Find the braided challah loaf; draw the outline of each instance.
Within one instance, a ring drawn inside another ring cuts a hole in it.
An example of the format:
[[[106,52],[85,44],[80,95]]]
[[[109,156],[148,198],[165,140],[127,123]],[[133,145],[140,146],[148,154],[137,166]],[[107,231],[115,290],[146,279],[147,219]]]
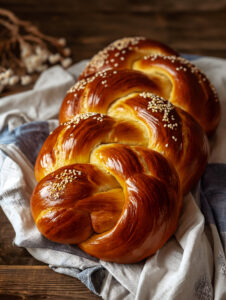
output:
[[[46,140],[38,156],[35,167],[35,175],[39,182],[34,190],[31,200],[31,206],[33,217],[41,233],[49,239],[57,242],[75,244],[88,253],[100,259],[122,263],[131,263],[139,261],[156,252],[176,230],[182,202],[182,196],[190,190],[199,179],[205,168],[208,156],[208,141],[206,135],[214,132],[220,117],[220,108],[217,95],[207,78],[194,66],[182,58],[173,50],[157,42],[141,38],[127,38],[115,42],[99,53],[93,58],[80,77],[79,81],[69,90],[63,102],[60,113],[60,125]]]

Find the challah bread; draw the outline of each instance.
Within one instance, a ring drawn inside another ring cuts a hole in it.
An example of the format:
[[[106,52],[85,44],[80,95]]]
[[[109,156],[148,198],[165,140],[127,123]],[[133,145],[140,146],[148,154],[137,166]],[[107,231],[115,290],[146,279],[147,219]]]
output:
[[[45,142],[38,156],[35,167],[35,173],[38,183],[31,197],[31,210],[35,223],[42,234],[51,240],[62,243],[76,244],[86,252],[98,258],[119,263],[130,263],[137,262],[155,253],[169,238],[176,231],[182,200],[182,195],[188,192],[199,179],[205,168],[208,156],[208,142],[205,132],[212,133],[219,121],[219,104],[217,96],[207,79],[191,65],[177,57],[177,53],[162,44],[142,38],[134,38],[115,42],[123,55],[128,52],[127,58],[121,59],[112,46],[95,57],[81,75],[81,79],[68,92],[63,102],[60,113],[60,126],[53,131]],[[111,65],[113,56],[120,59],[126,69],[122,70],[117,61],[114,70]],[[215,120],[210,114],[210,107],[215,115]],[[180,74],[185,63],[187,69]],[[208,126],[207,115],[211,120]],[[200,113],[200,121],[196,121]]]

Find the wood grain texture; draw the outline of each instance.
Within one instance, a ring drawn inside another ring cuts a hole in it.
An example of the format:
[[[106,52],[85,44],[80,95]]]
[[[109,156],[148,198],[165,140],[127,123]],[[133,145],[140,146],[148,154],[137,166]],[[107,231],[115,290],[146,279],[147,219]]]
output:
[[[105,1],[103,0],[94,1],[90,0],[84,1],[78,0],[74,1],[70,0],[47,0],[41,6],[39,0],[1,0],[1,7],[10,9],[20,17],[31,21],[43,31],[49,34],[61,37],[65,35],[72,50],[74,61],[78,61],[85,58],[89,58],[110,42],[120,37],[133,35],[141,35],[156,39],[168,44],[172,47],[181,52],[222,57],[226,57],[226,33],[225,29],[226,11],[226,0],[178,1],[167,0],[157,1],[140,0],[142,1],[116,0]]]
[[[1,8],[10,9],[21,18],[32,21],[36,25],[44,32],[51,35],[66,38],[69,46],[72,50],[73,60],[75,62],[85,58],[89,58],[102,48],[115,39],[125,36],[143,35],[166,43],[180,52],[222,57],[226,57],[226,33],[225,29],[226,11],[226,0],[189,0],[161,0],[107,0],[86,1],[76,0],[46,0],[41,3],[37,0],[0,0]],[[1,210],[0,211],[0,299],[93,299],[97,298],[92,294],[76,279],[57,274],[33,258],[23,249],[13,245],[14,231]]]
[[[50,300],[85,299],[101,299],[88,290],[78,279],[56,273],[43,263],[33,258],[24,248],[20,248],[14,245],[13,246],[14,231],[8,220],[0,207],[0,300],[19,300],[46,299]]]
[[[50,299],[54,300],[65,299],[100,299],[96,296],[89,291],[87,289],[80,281],[74,278],[56,273],[51,270],[46,266],[8,266],[2,265],[0,268],[0,299],[4,300],[9,299]]]
[[[7,218],[3,212],[1,208],[0,209],[0,265],[39,265],[43,264],[39,262],[30,256],[28,252],[23,248],[16,247],[13,243],[13,242],[15,235],[14,231],[12,227]]]

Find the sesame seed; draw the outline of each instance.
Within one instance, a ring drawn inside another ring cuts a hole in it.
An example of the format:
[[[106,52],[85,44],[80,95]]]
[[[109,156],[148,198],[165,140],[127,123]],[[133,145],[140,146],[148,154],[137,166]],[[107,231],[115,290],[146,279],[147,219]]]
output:
[[[131,50],[132,50],[132,47],[130,46],[134,46],[138,44],[141,40],[145,40],[145,38],[143,37],[134,37],[130,38],[125,38],[117,40],[116,41],[112,43],[104,49],[100,51],[93,57],[88,66],[89,69],[93,71],[94,71],[101,68],[106,64],[110,62],[108,61],[109,57],[109,53],[116,50],[121,51],[122,49],[122,54],[125,54],[126,50],[125,49],[127,48]],[[116,57],[120,56],[119,52],[117,52],[113,55]]]
[[[105,71],[102,71],[98,72],[93,76],[80,80],[73,86],[71,87],[67,93],[77,92],[85,89],[86,85],[93,82],[96,79],[102,77],[100,78],[104,78],[107,77],[107,73]]]
[[[151,93],[147,92],[142,92],[144,93],[140,93],[139,95],[144,98],[150,98],[150,101],[148,101],[147,109],[152,111],[154,113],[163,113],[162,121],[165,123],[163,126],[172,129],[178,125],[172,124],[170,123],[170,119],[169,117],[171,113],[171,120],[172,118],[172,114],[175,114],[175,110],[173,105],[169,102],[163,98]],[[173,118],[174,119],[175,119],[174,115]]]
[[[66,129],[69,129],[72,125],[75,128],[77,124],[79,124],[81,120],[85,120],[92,117],[93,119],[97,119],[99,121],[103,121],[103,119],[105,115],[93,112],[88,112],[86,113],[76,115],[73,119],[72,119],[62,124],[62,125],[66,126]]]
[[[53,179],[55,181],[51,181],[50,185],[48,188],[50,197],[52,197],[57,200],[65,189],[67,185],[67,184],[71,183],[75,180],[77,180],[80,176],[81,178],[82,172],[79,170],[72,169],[74,170],[69,169],[65,169],[65,170],[60,172],[59,174],[55,175]]]

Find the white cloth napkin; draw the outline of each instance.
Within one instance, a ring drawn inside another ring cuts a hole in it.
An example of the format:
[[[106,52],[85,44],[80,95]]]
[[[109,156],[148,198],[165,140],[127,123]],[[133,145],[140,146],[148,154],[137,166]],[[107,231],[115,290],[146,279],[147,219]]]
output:
[[[43,73],[32,90],[0,99],[0,205],[11,223],[15,231],[15,244],[25,248],[37,259],[48,264],[54,271],[79,278],[83,282],[95,293],[106,299],[123,299],[182,300],[190,299],[207,300],[212,299],[221,300],[226,299],[226,270],[224,242],[221,237],[226,233],[226,228],[220,231],[216,224],[205,219],[200,209],[200,195],[198,186],[197,193],[189,193],[184,199],[183,207],[177,232],[155,255],[137,264],[123,265],[101,261],[92,258],[73,246],[61,245],[45,240],[38,231],[32,219],[29,207],[29,199],[36,182],[34,177],[33,166],[35,156],[49,132],[57,126],[58,122],[56,118],[63,98],[67,90],[74,82],[86,63],[85,61],[73,66],[67,72],[58,66],[50,69]],[[222,119],[216,134],[212,140],[212,150],[210,158],[210,163],[226,163],[226,61],[222,59],[208,58],[198,58],[193,62],[205,72],[215,86],[220,96],[222,107]],[[37,140],[31,141],[35,136],[41,137]]]

